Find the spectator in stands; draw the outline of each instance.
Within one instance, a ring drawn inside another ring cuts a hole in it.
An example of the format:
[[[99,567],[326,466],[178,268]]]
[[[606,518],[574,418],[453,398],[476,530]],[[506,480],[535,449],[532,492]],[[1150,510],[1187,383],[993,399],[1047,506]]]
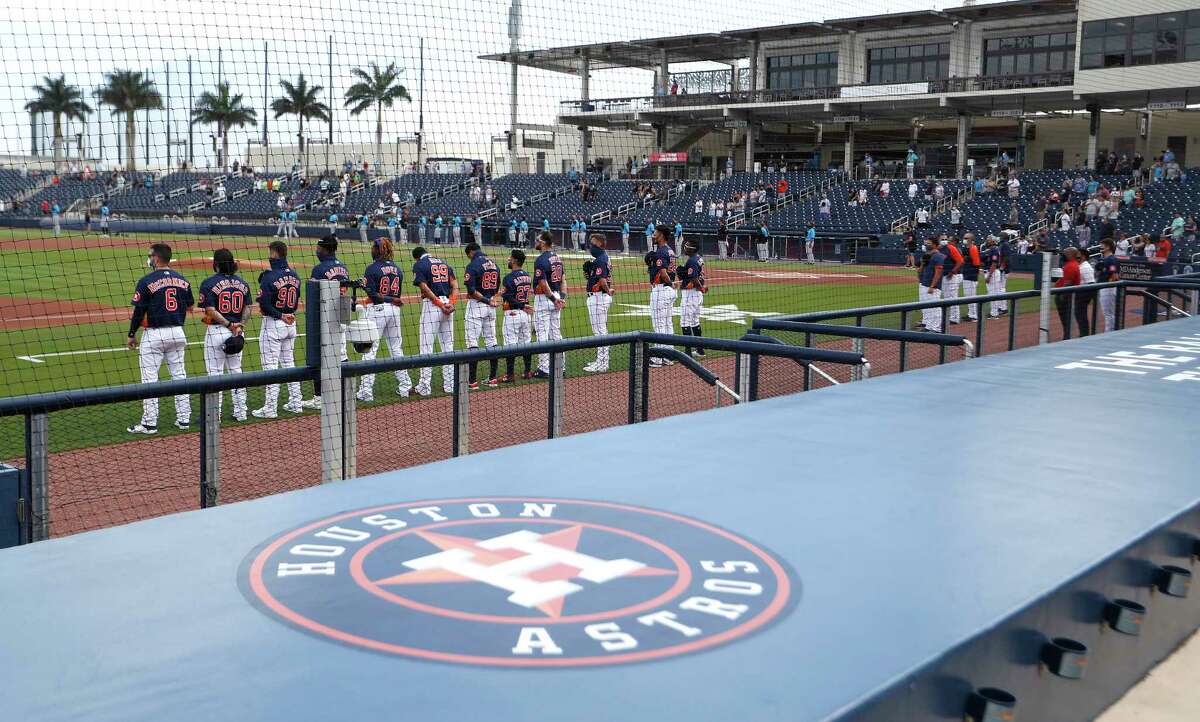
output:
[[[1190,243],[1196,241],[1197,231],[1197,222],[1195,216],[1189,215],[1184,226],[1184,240]]]
[[[1018,255],[1023,255],[1029,253],[1030,247],[1030,240],[1026,237],[1022,237],[1017,241],[1016,248]]]
[[[1070,212],[1060,208],[1055,218],[1055,225],[1058,230],[1065,233],[1071,231],[1073,226],[1073,222]],[[1016,206],[1014,203],[1013,209],[1015,212]]]
[[[1020,230],[1021,226],[1020,219],[1020,213],[1018,204],[1015,202],[1010,205],[1007,217],[1007,221],[1006,228],[1016,230]]]
[[[890,195],[891,186],[890,181],[885,180],[880,184],[878,192],[881,198],[888,198]]]
[[[1014,199],[1019,197],[1020,193],[1020,186],[1021,184],[1019,178],[1014,174],[1007,182],[1007,187],[1008,197]]]
[[[1091,229],[1085,214],[1081,211],[1077,211],[1073,220],[1076,236],[1077,246],[1082,249],[1088,248],[1091,240]]]
[[[1170,237],[1157,238],[1154,247],[1154,253],[1147,252],[1147,256],[1148,260],[1155,260],[1159,262],[1166,262],[1172,252],[1173,244]]]
[[[928,229],[929,225],[930,213],[928,208],[921,206],[916,209],[914,213],[915,224],[918,229]]]
[[[859,206],[864,206],[867,204],[868,196],[868,190],[864,187],[860,187],[857,192],[857,198]]]
[[[1174,212],[1172,220],[1170,224],[1170,235],[1173,242],[1178,243],[1182,240],[1186,223],[1179,212]]]
[[[917,196],[919,188],[915,180],[911,178],[907,190],[908,198],[911,200],[915,200]]]
[[[934,187],[933,191],[934,199],[940,202],[945,198],[946,191],[944,186],[939,180]]]
[[[963,228],[963,217],[962,210],[957,205],[952,203],[949,210],[949,218],[952,231],[955,235],[961,235]]]
[[[831,203],[827,195],[823,194],[818,206],[818,215],[821,222],[826,224],[830,220],[831,210]]]

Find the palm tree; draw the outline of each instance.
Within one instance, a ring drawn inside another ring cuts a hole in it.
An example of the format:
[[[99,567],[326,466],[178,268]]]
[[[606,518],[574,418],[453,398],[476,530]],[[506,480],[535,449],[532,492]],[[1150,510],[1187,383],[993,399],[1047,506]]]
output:
[[[156,89],[154,82],[138,71],[116,70],[105,75],[105,84],[93,92],[100,102],[112,108],[111,114],[115,117],[125,116],[125,146],[127,154],[127,171],[136,172],[136,111],[163,108],[162,97]]]
[[[57,78],[44,76],[41,85],[32,86],[38,95],[37,99],[26,104],[25,109],[31,113],[51,113],[53,120],[53,158],[56,171],[60,169],[63,153],[63,131],[62,118],[83,120],[87,114],[92,113],[92,109],[83,99],[83,94],[77,86],[66,84],[65,75],[61,75]]]
[[[378,168],[380,161],[383,127],[382,123],[383,109],[392,107],[395,100],[412,101],[408,91],[398,80],[401,71],[391,62],[382,72],[375,63],[370,63],[370,73],[360,68],[355,68],[350,72],[360,80],[346,90],[345,97],[345,106],[351,107],[350,114],[355,117],[374,105],[376,109],[376,144],[375,163]]]
[[[296,115],[299,119],[299,152],[303,157],[305,150],[303,127],[305,119],[330,120],[330,108],[316,99],[323,87],[319,85],[309,86],[302,72],[294,84],[286,80],[280,80],[280,85],[284,90],[284,95],[274,100],[271,107],[277,119],[284,115]]]
[[[243,104],[243,96],[239,94],[231,96],[229,84],[225,82],[218,82],[216,94],[206,91],[200,95],[192,112],[191,124],[216,125],[222,140],[221,154],[217,164],[223,169],[227,166],[229,148],[228,131],[234,128],[257,125],[256,111]]]

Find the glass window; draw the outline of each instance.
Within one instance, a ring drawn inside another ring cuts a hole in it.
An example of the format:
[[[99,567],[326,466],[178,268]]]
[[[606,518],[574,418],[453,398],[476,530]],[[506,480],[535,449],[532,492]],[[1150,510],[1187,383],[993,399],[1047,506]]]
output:
[[[1083,34],[1083,38],[1097,37],[1103,35],[1105,31],[1105,21],[1093,21],[1091,22],[1086,22],[1082,24]]]
[[[1080,56],[1080,69],[1094,69],[1103,67],[1103,55],[1096,53],[1091,54],[1085,54]]]
[[[1061,34],[1054,34],[1049,36],[1049,45],[1056,47],[1060,47],[1067,44],[1066,36],[1068,35],[1060,33]]]
[[[1150,15],[1133,18],[1133,32],[1154,31],[1157,26],[1157,16]]]
[[[1127,45],[1127,36],[1123,35],[1117,35],[1113,36],[1108,36],[1104,38],[1103,50],[1107,53],[1111,53],[1125,50]]]
[[[1185,60],[1192,61],[1200,60],[1200,42],[1186,46]]]
[[[1095,53],[1103,51],[1104,37],[1090,37],[1084,39],[1081,46],[1081,51],[1085,53]]]
[[[905,46],[900,46],[895,48],[894,47],[895,54],[896,59],[905,59],[909,57],[909,47]],[[920,54],[918,53],[913,55]],[[919,46],[917,49],[919,50]]]
[[[1019,75],[1025,75],[1029,74],[1031,65],[1029,54],[1020,54],[1015,56],[1016,61],[1015,66],[1015,73]]]
[[[1049,46],[1051,37],[1050,35],[1038,35],[1033,37],[1033,47],[1038,48],[1045,47]]]
[[[880,82],[881,72],[881,66],[875,65],[870,67],[868,77],[869,82],[873,84]]]
[[[881,71],[881,82],[886,83],[890,83],[895,81],[895,76],[896,66],[893,64],[887,64],[882,66]]]
[[[1036,53],[1031,55],[1031,72],[1035,74],[1039,74],[1047,72],[1048,60],[1048,54],[1044,53]]]
[[[1188,13],[1188,23],[1189,27],[1200,27],[1200,10],[1189,10]]]
[[[1000,70],[1000,74],[1003,75],[1013,74],[1014,70],[1015,56],[1006,56],[1001,58]]]
[[[1107,21],[1106,34],[1111,35],[1115,34],[1120,35],[1129,32],[1131,20],[1130,18],[1121,18],[1117,19],[1112,19]]]

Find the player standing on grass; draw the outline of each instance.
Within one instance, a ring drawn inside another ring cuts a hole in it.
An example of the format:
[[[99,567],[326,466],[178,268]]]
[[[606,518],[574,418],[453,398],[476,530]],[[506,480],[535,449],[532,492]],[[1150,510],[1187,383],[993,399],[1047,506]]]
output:
[[[968,233],[963,236],[963,246],[962,251],[963,259],[961,296],[966,297],[973,297],[977,294],[979,273],[982,263],[978,247],[975,242],[974,234]],[[979,304],[974,304],[967,305],[968,321],[973,322],[979,321]]]
[[[126,347],[139,350],[140,381],[145,384],[157,382],[164,357],[171,379],[186,379],[184,356],[187,341],[182,328],[188,310],[194,303],[191,285],[182,275],[169,268],[173,250],[168,244],[157,243],[150,246],[147,264],[151,271],[138,282],[132,301],[133,308]],[[143,413],[139,422],[127,428],[128,433],[141,434],[156,434],[159,406],[157,397],[143,400]],[[186,393],[174,397],[176,416],[175,426],[181,430],[188,430],[190,422],[190,398]],[[139,346],[136,336],[138,328],[144,328]]]
[[[248,303],[252,297],[249,285],[237,274],[237,264],[231,251],[223,248],[214,252],[212,264],[214,274],[201,283],[199,297],[199,306],[205,312],[204,323],[208,324],[204,344],[204,357],[206,369],[210,376],[241,373],[242,365],[243,329],[249,317]],[[236,388],[231,391],[233,403],[233,419],[244,422],[247,416],[246,388]],[[222,394],[218,394],[217,414],[220,418]]]
[[[294,209],[292,209],[287,212],[287,230],[291,238],[295,239],[299,237],[297,228],[298,212]]]
[[[1096,268],[1096,280],[1100,283],[1108,283],[1120,280],[1119,271],[1119,263],[1116,257],[1116,247],[1111,237],[1100,240],[1103,255]],[[1098,293],[1100,309],[1102,313],[1104,322],[1104,332],[1116,330],[1116,288],[1101,288]]]
[[[477,243],[472,242],[465,247],[465,254],[470,261],[463,276],[468,299],[464,324],[466,346],[470,349],[478,348],[481,335],[486,347],[491,349],[497,345],[496,332],[496,308],[498,301],[496,295],[500,287],[500,274],[498,265],[483,253]],[[489,375],[483,385],[493,388],[497,386],[497,375],[498,359],[491,359]],[[478,391],[477,361],[469,363],[469,389]]]
[[[527,272],[522,269],[526,258],[524,252],[518,249],[512,249],[508,263],[509,273],[504,277],[502,295],[504,307],[504,321],[503,325],[504,345],[527,344],[531,341],[531,319],[533,312],[530,302],[533,296],[532,280]],[[507,357],[506,362],[506,372],[500,379],[501,384],[515,382],[515,357]],[[532,360],[530,354],[524,354],[524,379],[532,379]]]
[[[656,230],[656,225],[652,222],[648,222],[644,232],[645,234],[647,252],[655,252],[656,248],[655,247],[654,235]]]
[[[919,272],[920,286],[920,294],[919,301],[923,302],[936,301],[942,298],[941,289],[944,265],[946,258],[940,251],[940,247],[937,240],[932,237],[925,239],[927,258],[924,258]],[[922,321],[919,327],[929,331],[941,332],[943,308],[922,308]]]
[[[674,224],[674,244],[677,258],[683,254],[682,251],[683,235],[684,229],[682,223],[676,220]]]
[[[280,237],[287,238],[287,211],[281,208],[278,213],[278,222],[277,229],[273,237],[280,238]]]
[[[814,250],[816,238],[816,229],[813,224],[809,224],[807,227],[805,239],[805,245],[806,259],[808,263],[813,264],[816,262],[814,254]]]
[[[363,285],[371,303],[366,307],[367,315],[375,324],[379,332],[379,338],[363,356],[362,360],[374,360],[378,355],[381,343],[387,341],[391,358],[404,357],[401,318],[401,292],[403,281],[402,271],[393,263],[393,247],[390,240],[377,239],[371,247],[373,261],[364,272]],[[373,402],[374,374],[363,375],[356,397],[359,402]],[[396,371],[398,397],[408,397],[412,387],[412,380],[407,370]]]
[[[310,278],[314,280],[332,280],[341,283],[349,280],[349,275],[344,263],[337,258],[338,239],[333,234],[323,237],[317,244],[316,254],[318,263],[311,272]],[[312,409],[321,409],[321,392],[320,379],[315,379],[314,384],[314,397],[302,402],[303,408]],[[346,361],[348,357],[345,349],[344,334],[339,332],[340,339],[335,344],[341,349],[342,361]],[[343,295],[347,292],[344,285],[341,290]],[[363,218],[367,217],[364,213]]]
[[[443,241],[442,240],[443,230],[445,222],[440,212],[434,220],[433,239],[433,243],[436,245],[441,245]]]
[[[541,253],[535,261],[534,284],[535,291],[534,304],[534,328],[539,342],[557,340],[561,339],[561,315],[566,298],[562,288],[564,274],[561,259],[553,250],[553,236],[547,232],[540,232],[537,237],[536,247]],[[540,378],[549,378],[549,354],[540,354],[538,358],[538,367],[534,376]]]
[[[646,260],[651,288],[650,299],[650,308],[653,332],[663,334],[673,334],[672,312],[676,294],[674,285],[677,267],[677,258],[667,243],[671,232],[667,225],[660,225],[653,231],[652,238],[656,245],[655,251],[646,254]],[[650,361],[652,366],[668,365],[670,362],[655,358]]]
[[[298,276],[287,263],[288,245],[281,241],[273,241],[268,245],[270,269],[259,275],[259,307],[264,318],[260,338],[260,352],[262,369],[271,370],[279,367],[290,368],[294,366],[294,348],[297,335],[295,314],[299,304],[301,282]],[[257,418],[277,418],[279,384],[267,385],[263,407],[250,412]],[[303,412],[301,387],[298,382],[288,383],[288,401],[283,407],[285,411],[298,414]]]
[[[707,291],[704,269],[704,260],[699,251],[699,245],[697,241],[689,239],[684,242],[683,247],[687,260],[678,272],[682,297],[681,302],[681,329],[683,334],[702,338],[701,319],[704,295]],[[693,352],[698,356],[706,356],[703,348],[697,347]],[[689,348],[687,353],[692,354],[694,349]]]
[[[949,237],[942,240],[941,245],[941,251],[944,256],[944,263],[941,287],[942,299],[954,299],[958,298],[963,279],[962,270],[964,259],[958,247],[958,240],[954,237]],[[955,305],[947,308],[949,324],[960,324],[961,315],[959,306]]]
[[[461,245],[461,235],[462,219],[460,214],[455,213],[452,220],[452,237],[454,246]]]
[[[109,207],[105,202],[100,208],[100,229],[102,237],[109,237],[109,229],[110,211]]]
[[[419,246],[411,251],[415,262],[413,266],[413,285],[419,288],[422,302],[419,330],[419,354],[424,355],[432,353],[436,337],[442,352],[452,351],[454,346],[453,315],[457,298],[458,285],[454,271],[448,264],[426,252],[425,248]],[[423,396],[431,396],[432,368],[426,365],[420,371],[417,393]],[[442,365],[442,377],[443,391],[448,394],[454,391],[454,365]]]
[[[476,243],[483,245],[482,230],[482,219],[478,216],[472,216],[471,221],[472,240]]]
[[[629,241],[630,239],[630,226],[627,218],[622,223],[621,237],[622,239],[622,252],[627,255],[630,251]]]
[[[584,263],[587,280],[587,306],[592,333],[597,336],[608,335],[608,315],[613,293],[610,260],[604,247],[606,238],[600,234],[593,234],[589,240],[590,245],[589,250],[593,259]],[[608,370],[610,359],[610,349],[607,345],[597,348],[597,358],[583,369],[588,372],[604,372]]]
[[[420,245],[424,245],[427,241],[428,225],[428,217],[426,213],[422,213],[419,218],[418,227],[417,243]]]

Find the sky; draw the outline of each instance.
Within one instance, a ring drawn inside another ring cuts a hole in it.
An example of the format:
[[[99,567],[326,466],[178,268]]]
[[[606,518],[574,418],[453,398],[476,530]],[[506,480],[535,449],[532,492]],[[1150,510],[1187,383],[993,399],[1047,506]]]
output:
[[[258,112],[260,126],[231,132],[231,151],[243,155],[248,139],[262,140],[262,118],[266,114],[270,144],[294,144],[298,126],[293,116],[275,120],[263,104],[278,95],[280,78],[294,79],[301,73],[333,94],[335,143],[371,143],[374,138],[374,111],[352,118],[342,105],[351,67],[393,62],[403,69],[402,81],[414,100],[384,112],[384,142],[412,135],[418,128],[420,41],[424,39],[424,132],[431,143],[460,144],[486,158],[490,138],[508,127],[510,66],[477,59],[480,55],[507,51],[508,0],[429,0],[425,2],[361,2],[349,0],[260,0],[256,2],[181,2],[177,0],[58,0],[48,16],[45,0],[0,0],[0,156],[29,153],[31,142],[30,119],[24,108],[42,75],[62,73],[90,95],[107,71],[119,68],[147,71],[169,102],[167,108],[138,118],[140,147],[149,126],[151,166],[166,164],[168,134],[176,141],[187,138],[188,58],[194,95],[213,88],[220,76]],[[849,0],[835,7],[784,0],[760,0],[751,4],[712,0],[603,0],[522,0],[521,49],[527,49],[715,31],[956,5],[944,2]],[[578,98],[579,78],[572,76],[520,68],[519,122],[552,124],[560,101]],[[604,71],[591,74],[592,98],[650,95],[653,75],[645,71]],[[101,147],[106,161],[115,161],[121,125],[106,111],[93,115],[85,127],[73,122],[66,135],[82,134],[90,157]],[[209,127],[195,126],[193,138],[198,168],[215,162]],[[177,145],[169,149],[174,160],[187,150]],[[333,71],[330,83],[328,53],[332,36]]]

